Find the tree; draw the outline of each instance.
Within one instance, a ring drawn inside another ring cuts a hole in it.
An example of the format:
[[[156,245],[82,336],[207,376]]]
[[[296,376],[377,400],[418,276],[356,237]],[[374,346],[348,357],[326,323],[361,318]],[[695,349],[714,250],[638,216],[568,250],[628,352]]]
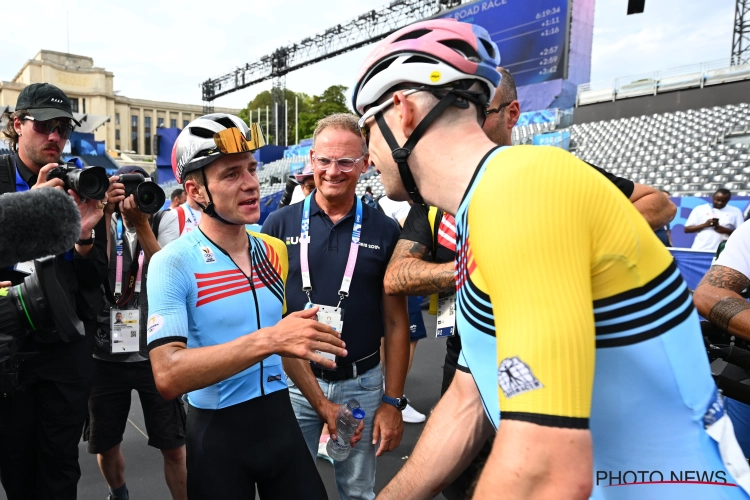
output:
[[[290,142],[294,142],[295,132],[294,109],[295,96],[298,100],[298,112],[299,140],[312,137],[315,127],[320,119],[335,113],[344,113],[349,112],[346,103],[345,91],[348,87],[340,85],[334,85],[325,90],[321,95],[311,96],[304,93],[298,93],[286,88],[284,97],[287,101],[289,106],[288,135]],[[260,109],[260,123],[266,135],[266,139],[269,144],[275,143],[273,120],[274,107],[271,91],[263,91],[257,95],[245,108],[240,111],[239,116],[248,123],[252,121],[258,121],[258,109]],[[268,106],[268,121],[270,130],[266,130],[266,106]],[[284,133],[279,130],[279,135],[283,143]]]

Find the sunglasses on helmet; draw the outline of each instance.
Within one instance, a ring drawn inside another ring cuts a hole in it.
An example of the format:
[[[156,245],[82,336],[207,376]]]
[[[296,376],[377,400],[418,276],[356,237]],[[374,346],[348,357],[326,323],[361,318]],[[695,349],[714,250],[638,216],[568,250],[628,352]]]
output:
[[[216,149],[208,152],[208,154],[218,151],[224,154],[233,154],[247,152],[253,152],[266,144],[261,128],[258,123],[252,123],[247,137],[237,128],[229,128],[214,134],[213,138],[216,145]]]

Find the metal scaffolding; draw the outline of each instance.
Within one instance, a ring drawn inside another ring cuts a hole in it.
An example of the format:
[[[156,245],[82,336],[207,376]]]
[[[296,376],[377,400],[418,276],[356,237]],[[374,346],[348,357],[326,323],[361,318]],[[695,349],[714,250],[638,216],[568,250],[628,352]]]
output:
[[[750,62],[750,0],[736,0],[736,4],[734,26],[732,49],[731,64],[736,65],[745,64]]]
[[[314,36],[288,46],[279,48],[272,53],[221,76],[207,80],[201,84],[204,110],[213,109],[212,101],[217,98],[266,80],[280,77],[290,72],[339,55],[385,38],[391,33],[411,23],[437,15],[441,12],[476,0],[395,0],[388,5],[377,10],[372,10],[346,23],[337,25]]]

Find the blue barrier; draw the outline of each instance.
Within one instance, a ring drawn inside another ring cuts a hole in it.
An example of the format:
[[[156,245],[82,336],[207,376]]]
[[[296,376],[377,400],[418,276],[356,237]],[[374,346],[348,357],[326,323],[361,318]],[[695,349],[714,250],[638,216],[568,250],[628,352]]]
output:
[[[545,145],[558,147],[569,151],[570,143],[570,130],[562,130],[564,131],[559,131],[542,134],[537,134],[533,136],[533,145]]]
[[[696,251],[690,249],[680,248],[669,248],[675,260],[681,274],[687,285],[691,290],[695,290],[703,277],[711,266],[714,254],[714,252]]]

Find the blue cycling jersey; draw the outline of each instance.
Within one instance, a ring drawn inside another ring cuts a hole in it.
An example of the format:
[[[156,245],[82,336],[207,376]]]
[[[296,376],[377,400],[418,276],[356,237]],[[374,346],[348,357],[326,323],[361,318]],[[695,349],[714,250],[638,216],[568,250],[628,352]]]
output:
[[[461,361],[470,368],[491,421],[496,427],[515,420],[549,427],[590,430],[593,443],[594,489],[592,496],[598,499],[747,499],[750,473],[711,375],[693,300],[672,258],[636,209],[610,182],[579,160],[558,148],[517,146],[491,152],[477,171],[456,214],[457,232],[456,278],[457,286],[457,327],[462,339]]]
[[[252,281],[245,276],[224,251],[208,239],[199,229],[182,236],[154,255],[149,266],[148,288],[150,313],[147,328],[149,350],[174,341],[187,343],[188,349],[223,344],[266,327],[273,326],[281,320],[285,307],[284,295],[287,270],[287,255],[285,245],[280,241],[264,234],[248,233],[252,268]],[[262,361],[216,384],[188,393],[188,401],[192,406],[203,409],[220,409],[287,388],[280,355],[271,355]]]

